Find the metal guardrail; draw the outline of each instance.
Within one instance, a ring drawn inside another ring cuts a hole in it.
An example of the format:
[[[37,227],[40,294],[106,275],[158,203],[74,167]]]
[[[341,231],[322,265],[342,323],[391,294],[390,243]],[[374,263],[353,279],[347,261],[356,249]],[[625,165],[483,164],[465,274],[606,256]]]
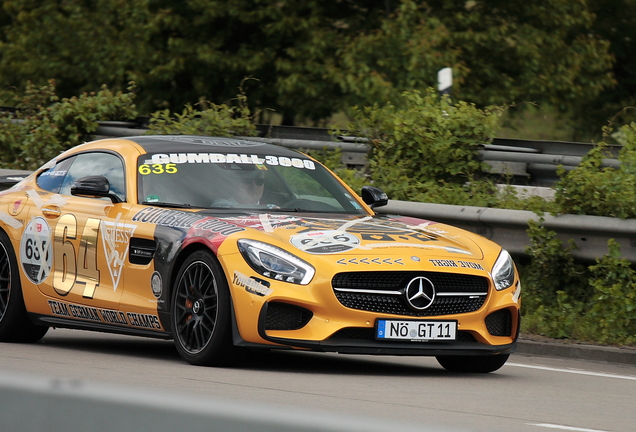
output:
[[[377,209],[380,213],[405,215],[453,225],[481,235],[496,242],[516,256],[527,256],[526,248],[532,245],[527,234],[529,220],[540,221],[539,216],[529,211],[514,210],[440,204],[420,203],[390,200],[388,205]],[[554,231],[565,246],[569,240],[573,241],[577,249],[571,253],[577,258],[586,261],[592,261],[608,253],[607,241],[613,238],[621,245],[621,256],[636,264],[636,219],[623,220],[615,218],[580,215],[545,215],[543,224],[549,231]]]
[[[555,141],[538,141],[495,138],[492,144],[485,144],[479,152],[479,157],[490,166],[490,173],[512,175],[512,183],[539,186],[551,186],[557,179],[557,167],[562,166],[567,170],[580,164],[583,156],[593,148],[593,144]],[[248,137],[250,139],[275,144],[290,148],[319,150],[325,148],[339,148],[343,151],[342,162],[347,165],[353,167],[365,165],[369,146],[362,139],[355,137],[335,137],[330,134],[328,129],[278,126],[257,125],[258,137]],[[139,128],[140,122],[100,122],[95,135],[105,137],[123,137],[143,134],[147,130]],[[617,167],[621,164],[617,159],[603,159],[602,166]],[[609,146],[608,151],[615,158],[620,150],[620,146]]]

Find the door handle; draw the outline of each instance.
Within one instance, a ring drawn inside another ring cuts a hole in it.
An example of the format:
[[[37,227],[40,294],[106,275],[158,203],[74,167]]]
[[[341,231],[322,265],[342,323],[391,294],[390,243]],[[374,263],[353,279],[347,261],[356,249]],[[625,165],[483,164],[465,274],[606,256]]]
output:
[[[55,205],[46,205],[41,208],[41,209],[44,216],[48,218],[56,218],[60,216],[61,215],[61,211],[59,207]]]

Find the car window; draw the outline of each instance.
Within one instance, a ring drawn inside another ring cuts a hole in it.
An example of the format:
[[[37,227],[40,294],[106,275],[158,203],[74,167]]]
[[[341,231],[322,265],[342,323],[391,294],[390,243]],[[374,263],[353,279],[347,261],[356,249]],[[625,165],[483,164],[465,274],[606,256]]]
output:
[[[44,190],[46,190],[55,193],[59,193],[61,187],[69,168],[75,159],[75,157],[71,157],[56,164],[54,166],[40,174],[37,179],[37,185]]]
[[[357,214],[364,212],[355,197],[351,196],[339,181],[322,166],[300,154],[295,158],[279,156],[252,154],[248,155],[225,154],[168,153],[144,155],[139,158],[138,169],[139,202],[180,205],[206,208],[260,209],[267,210],[277,209],[295,211],[353,213]]]
[[[75,180],[88,176],[100,175],[106,177],[110,184],[110,191],[116,195],[123,201],[125,201],[125,183],[123,163],[119,157],[109,153],[94,152],[92,153],[84,153],[76,156],[65,174],[59,193],[65,195],[71,195],[70,190]]]

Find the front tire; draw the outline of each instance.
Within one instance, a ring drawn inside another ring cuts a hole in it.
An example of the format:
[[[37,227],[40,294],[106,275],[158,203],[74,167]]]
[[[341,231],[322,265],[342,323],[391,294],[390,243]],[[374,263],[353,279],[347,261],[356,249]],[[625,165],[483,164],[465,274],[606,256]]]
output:
[[[15,254],[9,238],[4,232],[0,231],[0,342],[21,342],[30,343],[39,341],[48,332],[48,327],[35,325],[29,320],[23,298],[18,266]]]
[[[481,356],[437,356],[436,358],[441,366],[449,372],[468,373],[486,373],[493,372],[499,369],[505,364],[509,357],[509,354],[497,354],[499,355]]]
[[[171,316],[175,346],[182,358],[191,364],[206,366],[224,366],[232,364],[238,360],[239,349],[232,344],[230,296],[228,285],[220,264],[210,252],[201,250],[189,256],[181,267],[172,293]]]

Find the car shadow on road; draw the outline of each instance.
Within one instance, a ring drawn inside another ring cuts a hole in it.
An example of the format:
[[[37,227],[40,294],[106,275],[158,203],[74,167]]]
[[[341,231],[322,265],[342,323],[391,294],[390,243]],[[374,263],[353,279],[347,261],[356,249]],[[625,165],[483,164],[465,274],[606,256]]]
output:
[[[174,347],[172,341],[168,340],[111,334],[77,330],[50,330],[41,342],[37,343],[52,347],[104,354],[132,356],[165,360],[180,360],[180,357]]]
[[[496,374],[460,374],[447,372],[431,357],[408,357],[406,361],[404,357],[382,356],[366,356],[339,354],[329,354],[313,352],[287,351],[254,351],[249,354],[248,358],[236,368],[276,372],[340,375],[419,377],[426,376],[434,377],[439,376],[471,377],[486,376],[492,376]]]
[[[284,350],[253,350],[247,352],[243,359],[228,368],[273,372],[308,374],[421,377],[426,376],[465,377],[490,376],[506,376],[502,373],[488,374],[460,374],[447,372],[431,357],[368,356]],[[77,330],[51,330],[39,344],[54,348],[156,360],[181,363],[188,366],[178,354],[172,342],[168,340],[109,334]]]

